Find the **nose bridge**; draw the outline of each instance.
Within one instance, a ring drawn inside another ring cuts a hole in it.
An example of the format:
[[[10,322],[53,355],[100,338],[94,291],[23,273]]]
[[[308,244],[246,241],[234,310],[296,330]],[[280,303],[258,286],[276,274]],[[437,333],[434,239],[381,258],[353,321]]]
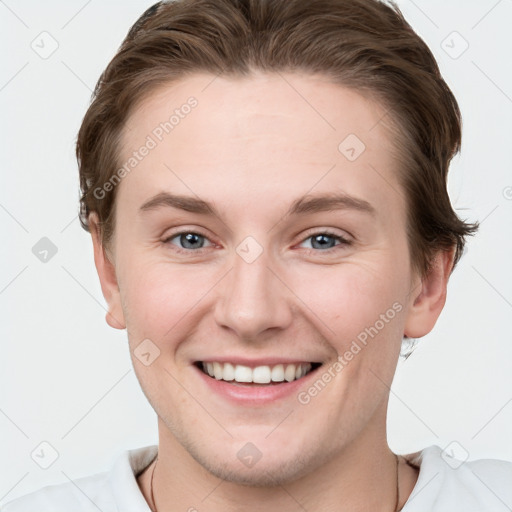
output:
[[[234,255],[233,267],[222,287],[216,309],[216,320],[219,325],[231,328],[242,338],[253,339],[269,328],[285,328],[291,321],[291,313],[286,294],[286,288],[274,274],[270,267],[271,263],[266,253],[262,252],[256,259],[247,256],[243,248],[253,250],[248,246],[241,243]]]

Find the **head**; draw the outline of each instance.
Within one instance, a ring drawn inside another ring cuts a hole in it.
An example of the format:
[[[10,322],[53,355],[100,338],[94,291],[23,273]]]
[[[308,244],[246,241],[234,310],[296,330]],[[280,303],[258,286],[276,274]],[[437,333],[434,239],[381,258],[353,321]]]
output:
[[[151,7],[136,23],[100,79],[78,136],[77,153],[80,169],[82,225],[92,233],[97,270],[109,309],[108,324],[127,329],[134,367],[145,394],[159,416],[161,438],[173,440],[198,463],[220,477],[257,485],[288,481],[316,468],[354,443],[385,438],[385,415],[389,390],[403,337],[422,337],[432,329],[445,303],[447,280],[462,252],[465,237],[477,229],[456,216],[447,194],[446,181],[450,160],[460,150],[461,122],[456,100],[441,76],[432,53],[403,18],[398,8],[375,0],[216,0],[180,0]],[[240,399],[218,391],[201,369],[203,362],[230,362],[273,369],[278,363],[312,363],[311,372],[291,384],[274,384],[274,399]],[[246,467],[238,453],[256,448],[263,455],[255,467]],[[275,391],[283,385],[292,392]]]

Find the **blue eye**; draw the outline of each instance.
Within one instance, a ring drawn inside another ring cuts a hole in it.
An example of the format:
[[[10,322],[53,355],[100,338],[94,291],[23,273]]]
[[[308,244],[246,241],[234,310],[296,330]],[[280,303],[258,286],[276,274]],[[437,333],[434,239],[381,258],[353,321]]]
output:
[[[166,243],[170,243],[174,245],[178,245],[178,249],[187,250],[191,250],[191,251],[205,247],[205,242],[208,242],[208,245],[213,245],[206,237],[198,233],[192,232],[181,232],[170,237],[163,242]],[[178,238],[178,242],[177,244],[172,241]]]
[[[327,232],[320,232],[312,235],[305,239],[302,243],[306,243],[307,241],[311,240],[311,248],[315,250],[325,251],[333,248],[339,245],[350,245],[349,241],[339,235]]]
[[[206,247],[210,247],[215,245],[205,236],[199,233],[191,231],[184,231],[172,235],[163,241],[164,244],[169,244],[173,245],[175,251],[184,253],[199,252]],[[315,253],[322,252],[328,252],[339,246],[350,246],[351,242],[339,235],[332,233],[323,231],[312,234],[301,242],[300,246],[304,247],[304,245],[310,241],[309,247],[305,247],[306,251]]]

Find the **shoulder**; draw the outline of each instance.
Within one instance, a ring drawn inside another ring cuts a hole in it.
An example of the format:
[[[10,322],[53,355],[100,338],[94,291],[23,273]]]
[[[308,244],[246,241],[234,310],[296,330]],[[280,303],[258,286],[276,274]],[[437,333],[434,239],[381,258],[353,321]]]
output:
[[[500,512],[510,511],[512,507],[512,462],[492,459],[467,460],[467,452],[459,450],[457,454],[449,447],[444,450],[437,446],[431,446],[419,452],[404,456],[410,461],[418,466],[420,470],[417,482],[402,512],[412,512],[428,510],[434,512],[454,512],[458,511],[471,512]]]
[[[112,497],[109,490],[107,473],[101,473],[61,484],[48,486],[16,499],[2,507],[1,512],[67,512],[71,510],[79,512],[98,512],[98,507],[102,510],[116,510],[112,506]]]
[[[149,510],[146,502],[138,486],[137,475],[145,469],[157,455],[157,446],[153,445],[123,452],[118,457],[112,469],[108,472],[101,473],[69,481],[61,484],[48,486],[9,502],[1,508],[0,512],[99,512],[119,512],[145,512]]]

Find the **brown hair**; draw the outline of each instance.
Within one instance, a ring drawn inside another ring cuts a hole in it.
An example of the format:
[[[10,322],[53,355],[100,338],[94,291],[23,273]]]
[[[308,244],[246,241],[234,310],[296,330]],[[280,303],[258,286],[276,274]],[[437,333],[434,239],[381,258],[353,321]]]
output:
[[[455,248],[454,266],[461,256],[466,236],[474,233],[479,226],[461,221],[452,208],[447,191],[447,175],[450,160],[461,148],[461,116],[456,100],[441,75],[434,57],[425,43],[411,28],[396,5],[374,0],[177,0],[157,3],[145,12],[130,30],[119,50],[99,79],[90,105],[79,132],[76,149],[80,172],[81,199],[80,222],[87,231],[89,212],[98,213],[103,244],[107,245],[113,235],[116,186],[98,198],[94,191],[112,179],[118,167],[121,131],[132,110],[157,87],[198,71],[233,76],[249,76],[254,69],[271,72],[298,71],[324,75],[330,80],[377,99],[390,114],[396,135],[396,148],[400,156],[400,182],[405,192],[408,211],[408,236],[412,265],[422,275],[427,274],[436,251]]]

